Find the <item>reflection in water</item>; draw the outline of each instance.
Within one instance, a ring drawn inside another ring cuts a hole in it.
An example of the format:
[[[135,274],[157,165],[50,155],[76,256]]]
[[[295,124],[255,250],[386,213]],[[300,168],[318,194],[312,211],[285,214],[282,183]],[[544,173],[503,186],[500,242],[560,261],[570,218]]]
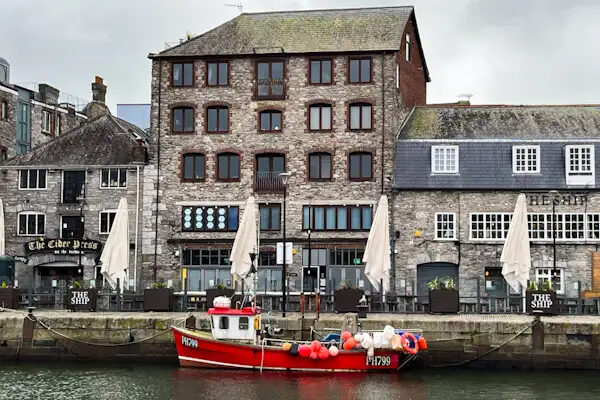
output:
[[[584,372],[535,373],[523,371],[504,372],[439,369],[416,371],[400,374],[393,373],[373,374],[351,373],[344,374],[292,373],[233,371],[216,371],[179,368],[175,366],[141,366],[123,367],[92,364],[62,364],[55,365],[39,364],[4,365],[0,366],[0,399],[35,399],[44,398],[56,400],[92,399],[131,400],[143,399],[206,400],[371,400],[379,399],[392,400],[547,400],[570,399],[583,400],[600,399],[600,381],[597,374]]]

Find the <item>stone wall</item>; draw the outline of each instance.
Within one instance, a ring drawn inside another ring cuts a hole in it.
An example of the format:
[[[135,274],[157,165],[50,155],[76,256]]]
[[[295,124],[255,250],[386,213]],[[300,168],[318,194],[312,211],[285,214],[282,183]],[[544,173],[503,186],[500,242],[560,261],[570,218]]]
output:
[[[17,107],[17,92],[4,87],[0,87],[0,107],[3,101],[7,103],[7,118],[3,119],[0,115],[0,153],[5,149],[7,158],[12,158],[15,154],[16,127]],[[1,157],[0,162],[2,162]]]
[[[31,106],[31,144],[32,148],[44,143],[53,138],[69,131],[81,125],[87,121],[87,117],[83,114],[77,113],[73,110],[68,110],[64,108],[41,103],[36,101]],[[51,123],[54,125],[49,133],[42,130],[42,111],[48,111],[51,116]],[[56,118],[60,119],[59,130],[57,133],[55,122]]]
[[[237,59],[229,62],[231,86],[218,88],[204,87],[205,61],[195,61],[195,87],[174,89],[170,84],[171,63],[154,60],[152,70],[152,109],[151,120],[153,137],[161,143],[154,142],[151,163],[159,162],[160,178],[148,176],[144,200],[154,202],[144,213],[144,264],[154,267],[154,252],[156,248],[157,279],[178,281],[180,260],[175,254],[180,245],[171,243],[199,240],[209,243],[231,243],[236,233],[181,233],[181,212],[184,205],[233,205],[243,207],[245,200],[252,194],[256,154],[264,152],[280,152],[286,155],[287,170],[293,173],[288,185],[287,230],[288,240],[301,247],[300,242],[306,241],[307,234],[301,230],[303,204],[376,204],[382,192],[388,193],[393,169],[394,141],[396,130],[408,111],[401,108],[400,88],[396,86],[396,55],[373,55],[373,83],[365,85],[346,85],[347,57],[337,57],[334,62],[334,86],[308,86],[307,81],[307,57],[289,57],[286,62],[287,98],[283,101],[253,101],[254,59]],[[359,133],[347,131],[347,103],[354,99],[368,100],[374,103],[374,131]],[[326,133],[307,132],[307,108],[310,102],[327,101],[333,104],[333,131]],[[220,151],[236,152],[241,155],[241,181],[232,183],[215,182],[215,156]],[[231,132],[227,134],[204,134],[205,106],[217,103],[230,105]],[[181,154],[188,151],[206,153],[206,181],[199,183],[181,183]],[[373,179],[365,182],[348,182],[348,152],[355,150],[373,152]],[[313,151],[324,151],[332,153],[333,179],[328,182],[312,182],[307,180],[308,154]],[[177,105],[192,105],[195,109],[195,134],[175,135],[170,132],[170,108]],[[257,128],[257,112],[266,107],[283,109],[283,128],[278,133],[258,133]],[[369,232],[313,232],[312,240],[333,243],[355,239],[354,247],[364,245]],[[283,194],[254,193],[258,202],[281,203]],[[260,236],[263,243],[281,238],[281,232],[265,232]],[[158,239],[154,236],[156,211],[156,184],[160,185],[158,193]],[[300,251],[295,258],[292,270],[300,268]]]
[[[62,169],[50,170],[47,174],[47,190],[19,190],[19,169],[5,169],[0,176],[0,184],[4,189],[3,196],[6,239],[6,253],[22,256],[24,252],[24,244],[32,240],[36,240],[39,236],[19,236],[17,232],[18,214],[23,211],[38,211],[46,214],[46,229],[45,236],[57,238],[60,234],[60,215],[79,215],[79,204],[61,204]],[[137,181],[137,167],[130,167],[127,173],[127,189],[101,189],[101,168],[91,168],[87,170],[86,185],[86,202],[84,207],[85,229],[85,236],[90,239],[98,240],[104,243],[109,235],[99,233],[100,211],[111,210],[116,211],[121,197],[126,197],[129,209],[129,225],[131,250],[130,257],[130,267],[134,266],[134,250],[136,227],[136,202],[138,194]],[[33,277],[33,267],[38,264],[60,260],[78,263],[78,256],[60,256],[47,253],[31,257],[27,265],[17,261],[16,274],[18,279],[25,280]],[[83,258],[84,280],[94,279],[95,258],[101,254],[86,254]],[[142,223],[144,167],[140,165],[139,172],[140,176],[138,225]],[[138,229],[138,273],[141,273],[141,244],[142,230]]]
[[[501,267],[500,259],[504,241],[492,240],[471,240],[470,235],[470,213],[487,213],[492,212],[513,213],[519,192],[401,191],[393,199],[394,229],[400,235],[396,242],[397,255],[396,286],[399,291],[412,291],[411,285],[416,279],[418,265],[431,262],[445,262],[459,264],[460,288],[461,296],[476,296],[476,278],[481,279],[481,295],[485,289],[483,282],[485,267]],[[592,252],[596,251],[600,240],[572,240],[566,241],[557,240],[557,268],[565,270],[565,294],[570,297],[577,297],[579,291],[575,284],[581,280],[583,289],[591,285],[591,276]],[[531,278],[535,277],[535,268],[553,268],[553,240],[532,241],[531,246],[532,267]],[[435,240],[435,213],[456,213],[458,220],[457,230],[458,236],[456,241]],[[600,197],[591,191],[586,204],[561,204],[556,206],[556,213],[600,213]],[[528,203],[528,213],[552,213],[552,205],[543,205],[541,201],[537,205]]]

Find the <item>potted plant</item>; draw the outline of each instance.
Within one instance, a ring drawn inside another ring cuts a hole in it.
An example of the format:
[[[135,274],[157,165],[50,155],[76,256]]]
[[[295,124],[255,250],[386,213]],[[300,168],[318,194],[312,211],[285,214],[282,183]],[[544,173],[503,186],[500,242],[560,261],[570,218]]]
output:
[[[549,279],[542,279],[537,282],[530,280],[526,293],[526,311],[528,314],[545,315],[558,315],[558,304],[557,293],[552,287],[552,285]]]
[[[67,291],[67,296],[66,300],[67,308],[73,311],[96,311],[97,307],[97,288],[82,287],[80,282],[75,280]]]
[[[436,278],[428,282],[427,284],[429,291],[429,309],[430,313],[458,313],[460,308],[459,293],[455,286],[454,280],[449,277],[439,279],[437,276]]]
[[[349,312],[358,313],[360,309],[358,308],[360,301],[364,294],[363,290],[355,287],[350,281],[345,281],[340,284],[334,293],[334,305],[336,313],[345,313]]]
[[[162,282],[153,282],[150,288],[144,289],[144,311],[173,311],[174,303],[174,296],[173,289],[168,287],[166,283]]]
[[[18,294],[18,290],[10,285],[3,281],[0,286],[0,307],[12,309],[17,309],[19,305]]]
[[[206,290],[206,303],[207,309],[213,307],[213,302],[216,297],[224,296],[229,298],[233,297],[235,293],[235,289],[228,288],[220,283]],[[234,306],[236,302],[232,301],[232,309]]]

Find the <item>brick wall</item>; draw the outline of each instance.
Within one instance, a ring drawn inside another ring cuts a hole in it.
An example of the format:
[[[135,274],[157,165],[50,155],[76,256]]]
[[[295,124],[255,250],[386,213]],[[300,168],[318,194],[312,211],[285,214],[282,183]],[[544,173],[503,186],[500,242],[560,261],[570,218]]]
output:
[[[402,38],[401,51],[397,53],[397,61],[400,66],[400,91],[403,102],[403,106],[411,108],[414,106],[426,105],[426,78],[420,53],[417,45],[415,27],[413,20],[409,19]],[[406,53],[405,38],[406,34],[410,34],[410,62],[406,60]]]

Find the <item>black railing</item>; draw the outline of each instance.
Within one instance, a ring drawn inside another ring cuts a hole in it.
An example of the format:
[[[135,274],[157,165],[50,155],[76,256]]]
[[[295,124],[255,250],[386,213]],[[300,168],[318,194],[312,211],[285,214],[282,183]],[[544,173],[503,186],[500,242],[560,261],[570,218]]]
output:
[[[258,171],[255,174],[254,192],[283,192],[284,186],[281,177],[279,176],[283,171],[279,171],[275,172],[271,171],[265,172]]]

